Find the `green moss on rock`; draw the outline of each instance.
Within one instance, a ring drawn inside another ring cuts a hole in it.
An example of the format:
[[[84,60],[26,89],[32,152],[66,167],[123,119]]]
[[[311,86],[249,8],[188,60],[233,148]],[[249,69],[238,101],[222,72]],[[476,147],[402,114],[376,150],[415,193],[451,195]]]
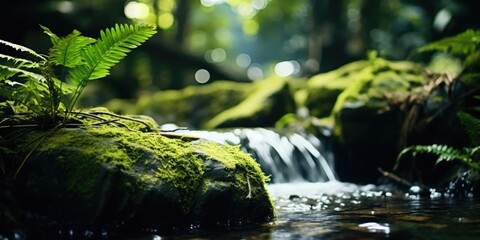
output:
[[[42,216],[62,223],[90,227],[111,227],[128,223],[134,226],[150,227],[188,223],[212,223],[226,221],[241,221],[256,222],[269,221],[274,217],[273,206],[265,186],[268,179],[254,160],[236,146],[222,145],[204,140],[173,138],[155,131],[144,132],[125,127],[111,126],[99,124],[78,128],[62,128],[49,132],[41,131],[29,133],[16,142],[25,155],[34,140],[45,136],[36,148],[19,175],[18,186],[26,208]],[[222,206],[230,206],[220,215],[212,215],[207,207]],[[252,206],[262,210],[255,212],[248,211]],[[32,197],[38,201],[34,204],[27,201]],[[214,197],[222,195],[225,199]]]
[[[138,101],[134,102],[127,100],[113,99],[104,105],[111,110],[120,114],[145,114],[152,117],[160,124],[167,123],[174,123],[178,125],[196,128],[201,128],[211,117],[216,115],[224,110],[234,106],[243,100],[252,89],[252,84],[248,83],[241,83],[229,81],[217,81],[207,85],[191,86],[178,90],[165,90],[156,92],[150,95],[141,96]]]
[[[240,103],[216,115],[203,126],[208,129],[222,128],[239,127],[267,127],[274,126],[276,121],[280,119],[284,115],[288,113],[292,113],[296,111],[296,103],[292,93],[290,90],[288,79],[276,77],[262,80],[253,83],[253,88],[249,95]]]
[[[358,61],[356,62],[352,62],[332,71],[326,73],[318,74],[310,78],[307,83],[307,98],[305,103],[306,107],[310,110],[310,114],[315,117],[320,118],[326,117],[330,115],[339,94],[345,90],[350,83],[357,79],[359,74],[369,65],[368,61]]]
[[[401,62],[392,62],[379,58],[369,60],[369,64],[356,73],[353,80],[343,92],[338,96],[332,111],[332,116],[335,120],[334,129],[335,134],[341,139],[345,139],[344,134],[351,134],[347,131],[345,131],[341,128],[348,119],[343,117],[344,110],[350,110],[354,109],[358,112],[359,116],[363,115],[365,119],[379,114],[388,110],[391,99],[402,99],[414,89],[424,85],[425,81],[423,74],[423,66],[410,62],[405,61]]]

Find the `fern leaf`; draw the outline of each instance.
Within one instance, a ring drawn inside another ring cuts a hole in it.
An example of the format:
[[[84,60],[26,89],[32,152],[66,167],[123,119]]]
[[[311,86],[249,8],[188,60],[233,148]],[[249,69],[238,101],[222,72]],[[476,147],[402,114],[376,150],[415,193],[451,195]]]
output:
[[[60,39],[57,35],[53,33],[50,29],[42,25],[39,26],[44,30],[44,33],[48,35],[50,38],[53,45],[57,44]]]
[[[62,65],[69,68],[72,68],[83,64],[81,57],[81,52],[83,48],[95,42],[96,40],[92,38],[81,36],[81,33],[79,31],[75,30],[70,34],[63,38],[59,38],[48,30],[48,28],[44,28],[46,33],[50,33],[51,40],[53,44],[49,51],[50,60],[59,65]]]
[[[0,65],[0,69],[2,69],[8,73],[12,75],[19,74],[21,74],[21,76],[29,77],[34,79],[40,82],[44,82],[46,81],[45,77],[39,74],[29,71],[14,67],[7,66],[3,65]]]
[[[419,154],[432,154],[438,156],[438,158],[436,162],[437,164],[444,161],[460,160],[463,162],[467,162],[471,161],[469,153],[460,150],[446,145],[433,144],[431,145],[416,145],[403,149],[397,158],[397,163],[405,153],[411,152],[413,156]]]
[[[470,29],[455,36],[444,38],[438,41],[432,42],[423,47],[420,48],[416,51],[423,52],[434,51],[449,52],[453,54],[458,54],[463,56],[468,55],[473,52],[476,51],[480,43],[480,30],[475,30]]]
[[[45,60],[45,58],[31,49],[20,45],[16,44],[3,40],[0,39],[0,44],[2,44],[12,48],[18,51],[26,52],[34,56],[43,60]]]
[[[150,26],[122,25],[116,24],[115,27],[100,32],[101,37],[100,37],[95,44],[87,46],[82,53],[82,57],[85,63],[85,64],[78,66],[70,71],[70,81],[76,85],[84,85],[89,80],[99,79],[108,75],[111,67],[112,67],[122,60],[131,49],[138,47],[156,33],[156,29]]]

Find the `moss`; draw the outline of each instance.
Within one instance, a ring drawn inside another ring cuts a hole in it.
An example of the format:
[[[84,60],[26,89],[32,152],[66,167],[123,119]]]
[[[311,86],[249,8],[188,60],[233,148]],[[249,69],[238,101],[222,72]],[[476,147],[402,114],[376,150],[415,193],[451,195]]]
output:
[[[373,114],[387,110],[389,106],[389,98],[400,99],[408,94],[414,88],[422,86],[425,80],[422,73],[423,69],[421,65],[415,64],[411,62],[392,62],[379,58],[371,60],[367,66],[355,73],[355,78],[348,86],[338,97],[330,116],[334,118],[334,133],[341,138],[342,133],[341,124],[341,110],[345,107],[362,108]]]
[[[204,141],[200,144],[198,149],[207,156],[209,160],[217,161],[227,168],[228,176],[220,177],[222,178],[214,177],[206,178],[203,182],[203,189],[200,190],[205,194],[208,194],[212,187],[216,188],[231,189],[235,189],[234,192],[235,198],[231,200],[245,208],[245,204],[239,204],[249,198],[258,199],[254,201],[270,207],[270,214],[264,214],[275,218],[275,212],[273,200],[266,189],[266,183],[270,181],[270,177],[265,175],[262,171],[259,164],[248,154],[240,150],[239,146],[225,145],[221,145]],[[231,205],[232,203],[228,202],[225,205]],[[252,211],[252,209],[244,209],[247,211]],[[265,208],[260,207],[259,209],[265,210]],[[239,206],[232,206],[236,208]],[[261,215],[263,214],[257,213],[255,213]]]
[[[165,137],[155,132],[130,131],[124,128],[101,125],[96,127],[92,126],[82,129],[72,129],[64,128],[56,130],[43,140],[37,149],[37,153],[55,157],[62,167],[67,180],[65,184],[70,193],[83,199],[88,202],[94,199],[99,185],[105,172],[104,168],[120,171],[133,178],[123,178],[114,184],[120,184],[124,190],[132,195],[136,194],[135,189],[141,188],[147,190],[157,184],[167,184],[173,186],[178,192],[179,200],[183,210],[187,212],[193,203],[194,197],[198,189],[204,180],[205,160],[211,160],[218,161],[227,168],[231,175],[232,184],[239,189],[244,189],[246,197],[250,190],[256,194],[265,191],[264,187],[267,177],[263,175],[259,165],[247,154],[242,151],[238,147],[205,141],[199,141],[193,142]],[[30,142],[39,137],[40,133],[30,135],[26,142]]]
[[[222,124],[231,121],[239,121],[242,119],[248,119],[249,122],[262,122],[264,118],[272,116],[272,113],[278,113],[273,110],[281,111],[284,109],[273,109],[276,108],[293,108],[296,106],[289,106],[289,104],[281,104],[284,106],[277,106],[274,99],[270,99],[274,95],[281,92],[284,88],[288,87],[288,79],[276,77],[271,78],[258,81],[253,84],[253,89],[245,100],[238,104],[222,112],[215,116],[206,123],[204,127],[207,129],[214,129],[219,127],[223,127]],[[292,98],[292,105],[296,105],[292,96],[283,95],[279,97],[284,101],[288,101],[289,96]],[[274,119],[272,124],[279,119]],[[294,109],[290,109],[291,112]],[[282,113],[279,117],[283,115]]]
[[[435,73],[450,73],[456,76],[460,74],[464,68],[460,59],[454,57],[448,54],[442,53],[438,54],[435,54],[432,58],[427,67],[429,70]]]
[[[335,70],[329,72],[316,75],[312,77],[308,80],[307,87],[308,93],[305,102],[305,106],[310,109],[310,115],[320,118],[329,116],[333,108],[339,94],[348,87],[350,83],[354,81],[368,65],[369,61],[357,61],[345,65]]]
[[[133,107],[130,101],[126,100],[124,101],[116,99],[105,104],[105,106],[113,111],[123,114],[145,114],[151,116],[160,124],[172,122],[178,125],[198,128],[202,127],[209,118],[237,104],[243,100],[252,89],[252,84],[248,83],[240,83],[229,81],[217,81],[207,85],[195,86],[189,86],[183,89],[177,90],[168,90],[158,91],[149,95],[142,95]]]

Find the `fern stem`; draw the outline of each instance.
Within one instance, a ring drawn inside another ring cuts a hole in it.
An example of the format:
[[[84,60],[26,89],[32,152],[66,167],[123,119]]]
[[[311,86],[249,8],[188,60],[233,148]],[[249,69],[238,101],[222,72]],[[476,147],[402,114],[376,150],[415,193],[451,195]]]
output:
[[[80,96],[80,95],[84,88],[86,84],[86,81],[85,81],[81,83],[83,84],[78,85],[74,92],[74,93],[67,106],[65,112],[65,116],[63,120],[63,123],[70,119],[72,112],[73,114],[73,109]]]

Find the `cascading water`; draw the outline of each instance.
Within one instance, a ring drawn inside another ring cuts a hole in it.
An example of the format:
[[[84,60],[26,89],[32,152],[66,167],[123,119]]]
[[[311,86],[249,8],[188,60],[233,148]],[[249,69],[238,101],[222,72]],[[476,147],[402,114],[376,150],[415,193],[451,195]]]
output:
[[[317,182],[335,181],[336,177],[333,169],[333,158],[332,153],[328,152],[321,140],[310,133],[283,133],[274,130],[263,128],[239,128],[226,131],[221,131],[180,130],[177,126],[170,124],[162,125],[162,130],[168,130],[177,129],[175,133],[194,136],[224,144],[240,145],[242,150],[252,155],[258,162],[264,172],[272,177],[272,183]]]

